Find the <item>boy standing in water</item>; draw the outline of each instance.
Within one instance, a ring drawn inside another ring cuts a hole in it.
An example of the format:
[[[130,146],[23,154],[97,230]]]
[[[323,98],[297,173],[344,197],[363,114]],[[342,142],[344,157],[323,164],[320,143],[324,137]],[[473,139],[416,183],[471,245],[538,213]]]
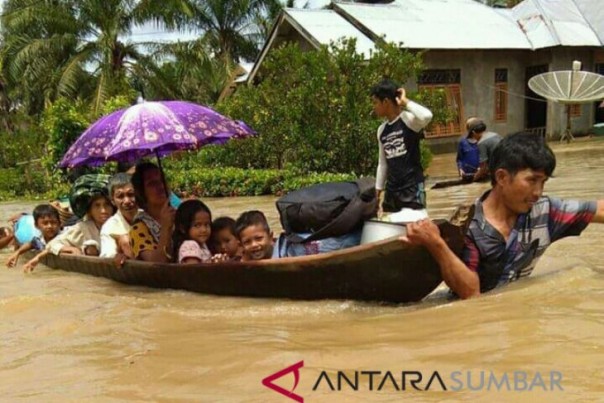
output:
[[[385,185],[385,197],[377,215],[381,215],[382,211],[391,212],[397,212],[404,208],[419,209],[425,209],[426,203],[423,169],[421,165],[421,155],[420,148],[421,130],[428,125],[432,118],[431,111],[407,98],[405,90],[390,80],[384,80],[372,88],[371,93],[374,113],[379,117],[388,119],[378,129],[377,134],[379,149],[379,161],[376,176],[376,194],[379,201]]]

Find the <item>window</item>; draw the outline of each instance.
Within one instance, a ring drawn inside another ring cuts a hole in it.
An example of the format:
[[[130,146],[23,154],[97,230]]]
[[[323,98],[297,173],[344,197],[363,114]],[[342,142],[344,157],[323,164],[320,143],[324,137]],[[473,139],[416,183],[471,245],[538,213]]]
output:
[[[495,111],[494,122],[507,122],[508,92],[508,73],[507,69],[495,69]]]
[[[451,69],[449,70],[427,70],[423,71],[419,78],[418,85],[419,90],[431,93],[438,91],[443,91],[446,98],[447,106],[454,112],[454,116],[452,120],[444,124],[433,124],[429,125],[425,132],[425,138],[447,137],[446,136],[458,135],[462,133],[463,105],[462,100],[460,78],[461,74],[459,69]]]
[[[573,117],[581,117],[582,113],[582,105],[580,104],[574,104],[570,105],[570,116]]]

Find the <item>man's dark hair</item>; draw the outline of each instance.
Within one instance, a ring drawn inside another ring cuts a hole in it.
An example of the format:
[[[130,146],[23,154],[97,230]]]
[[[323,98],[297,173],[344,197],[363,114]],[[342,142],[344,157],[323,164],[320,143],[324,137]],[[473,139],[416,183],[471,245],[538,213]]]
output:
[[[396,105],[397,103],[396,99],[397,95],[397,92],[400,87],[397,83],[389,79],[383,79],[381,82],[372,87],[369,95],[373,96],[382,101],[388,99]]]
[[[53,207],[49,204],[42,204],[35,207],[33,211],[34,222],[37,224],[38,220],[45,217],[55,217],[60,223],[60,216],[58,211]]]
[[[271,231],[266,218],[264,214],[260,211],[256,210],[253,210],[242,213],[236,221],[235,228],[235,233],[239,238],[241,232],[245,229],[251,226],[257,225],[262,226],[265,231],[270,234]]]
[[[131,184],[131,180],[132,176],[124,172],[121,172],[116,174],[111,177],[108,183],[109,196],[113,199],[114,192],[116,188],[120,188],[125,186]]]
[[[468,134],[471,138],[474,134],[485,132],[487,128],[486,124],[481,120],[477,121],[471,125],[470,125]]]
[[[521,170],[530,169],[534,171],[543,171],[549,178],[553,174],[556,164],[556,159],[554,154],[550,147],[546,144],[542,138],[536,135],[523,132],[519,132],[507,136],[496,146],[492,156],[489,160],[489,168],[491,175],[491,182],[494,187],[496,182],[495,173],[497,169],[506,169],[510,174],[515,175]]]

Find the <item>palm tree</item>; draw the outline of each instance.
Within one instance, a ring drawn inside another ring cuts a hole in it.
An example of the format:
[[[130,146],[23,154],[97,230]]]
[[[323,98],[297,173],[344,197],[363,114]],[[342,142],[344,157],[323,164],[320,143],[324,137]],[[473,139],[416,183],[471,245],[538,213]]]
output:
[[[6,85],[15,102],[21,105],[28,114],[40,113],[45,104],[56,97],[59,75],[58,68],[61,64],[67,62],[75,50],[77,43],[75,36],[75,19],[72,12],[68,6],[59,1],[9,0],[5,3],[1,21],[2,47],[1,56],[2,74],[6,81]]]
[[[135,26],[151,21],[169,28],[177,26],[190,11],[185,0],[165,0],[161,2],[150,0],[9,0],[10,10],[2,19],[3,36],[7,45],[4,61],[13,78],[30,74],[32,80],[46,82],[49,88],[46,98],[51,100],[59,95],[74,97],[80,96],[90,99],[93,111],[98,111],[102,102],[108,97],[130,91],[129,76],[140,72],[151,59],[144,54],[145,43],[135,43],[125,39]]]
[[[216,103],[222,91],[232,78],[234,67],[232,63],[211,56],[212,51],[208,44],[202,38],[200,40],[159,45],[155,47],[153,54],[157,64],[147,64],[152,67],[143,75],[141,89],[147,99],[181,99],[203,104],[212,104]]]
[[[277,14],[275,10],[279,10],[283,7],[278,0],[190,0],[193,13],[189,26],[193,29],[203,32],[203,38],[210,46],[217,58],[238,61],[242,59],[253,60],[256,56],[263,41],[265,33],[258,25],[258,16],[265,16],[269,18]]]

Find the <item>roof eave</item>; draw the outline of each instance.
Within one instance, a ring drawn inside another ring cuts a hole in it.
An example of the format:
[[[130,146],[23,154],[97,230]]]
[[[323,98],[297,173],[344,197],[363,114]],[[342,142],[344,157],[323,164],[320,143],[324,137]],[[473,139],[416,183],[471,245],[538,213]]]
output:
[[[285,21],[288,23],[314,47],[318,49],[321,45],[317,40],[292,17],[287,13],[287,9],[283,9],[277,18],[272,28],[268,39],[265,43],[260,53],[255,62],[253,67],[248,76],[246,81],[248,84],[254,80],[259,68],[272,46],[279,33],[279,29]]]

